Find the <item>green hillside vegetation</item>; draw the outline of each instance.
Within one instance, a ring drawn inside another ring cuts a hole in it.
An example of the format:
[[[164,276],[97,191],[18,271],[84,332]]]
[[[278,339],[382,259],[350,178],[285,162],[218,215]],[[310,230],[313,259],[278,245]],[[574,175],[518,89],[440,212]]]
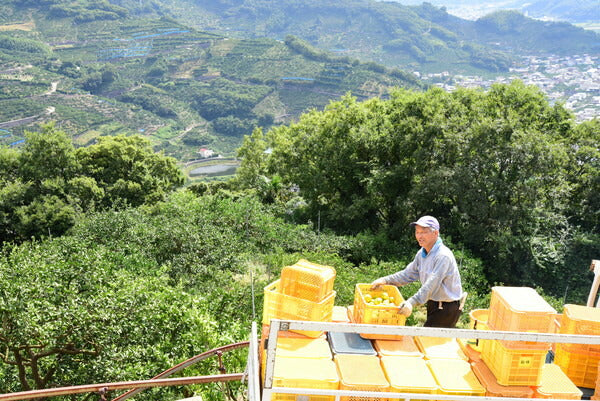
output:
[[[578,124],[561,105],[550,106],[538,89],[516,82],[510,85],[496,85],[490,91],[460,90],[450,94],[436,88],[423,92],[396,89],[389,99],[358,100],[349,95],[323,109],[304,113],[298,121],[266,131],[257,128],[238,151],[243,163],[234,181],[195,184],[184,189],[173,159],[152,152],[147,141],[137,136],[106,137],[94,145],[74,149],[68,134],[52,126],[29,134],[22,148],[0,147],[0,218],[4,228],[0,253],[0,357],[0,393],[31,389],[150,378],[168,368],[208,349],[246,339],[252,321],[261,322],[262,288],[278,278],[281,268],[302,258],[336,267],[336,305],[352,305],[354,286],[404,267],[417,250],[409,221],[426,212],[440,217],[444,241],[455,251],[468,300],[460,325],[465,326],[471,309],[488,307],[491,285],[524,285],[536,288],[560,313],[563,303],[585,303],[593,275],[587,268],[600,251],[598,194],[600,126],[597,120]],[[196,394],[212,400],[225,399],[225,391],[236,395],[244,389],[231,383],[226,391],[215,385],[183,386],[145,392],[144,399],[166,401]],[[243,372],[245,350],[224,357],[228,372]],[[216,360],[186,368],[185,375],[216,374]],[[407,321],[412,325],[424,322],[419,309]],[[401,288],[405,298],[417,291],[418,284]]]
[[[206,4],[189,1],[184,12],[177,8],[169,9],[173,15],[196,27],[212,27],[218,31],[243,37],[263,36],[281,38],[288,34],[293,34],[322,49],[337,51],[364,60],[370,60],[389,66],[436,72],[447,70],[455,73],[495,71],[507,71],[513,59],[520,56],[525,51],[530,54],[543,54],[547,53],[572,54],[579,52],[598,52],[599,35],[565,23],[544,22],[509,13],[513,24],[509,24],[511,32],[496,29],[506,23],[504,12],[484,17],[478,21],[463,20],[447,13],[445,7],[436,7],[426,1],[418,6],[408,6],[395,2],[371,2],[364,0],[346,1],[342,3],[332,0],[304,1],[300,4],[292,0],[275,1],[269,0],[247,0],[236,2],[221,0]]]
[[[93,144],[100,136],[138,133],[147,137],[154,147],[183,162],[199,158],[196,151],[201,147],[211,148],[218,154],[233,155],[243,136],[257,126],[266,128],[292,120],[308,109],[324,107],[330,100],[349,92],[363,99],[374,96],[386,96],[390,88],[398,86],[416,88],[423,87],[412,74],[325,53],[292,36],[284,42],[267,39],[235,39],[193,29],[168,18],[134,18],[122,7],[103,2],[49,1],[42,2],[14,1],[0,38],[0,67],[2,91],[0,98],[0,123],[14,120],[27,119],[5,127],[12,135],[0,138],[0,144],[10,145],[23,140],[25,129],[35,129],[44,123],[53,122],[69,133],[77,146]]]

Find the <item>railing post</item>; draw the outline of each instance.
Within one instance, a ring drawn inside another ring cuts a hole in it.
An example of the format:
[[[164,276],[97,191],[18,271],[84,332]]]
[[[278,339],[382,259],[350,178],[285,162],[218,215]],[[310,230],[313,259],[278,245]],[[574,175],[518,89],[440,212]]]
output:
[[[587,303],[587,307],[594,307],[594,302],[600,286],[600,260],[593,260],[590,266],[590,270],[594,272],[594,278],[592,286],[589,295]],[[600,308],[600,298],[595,306]]]

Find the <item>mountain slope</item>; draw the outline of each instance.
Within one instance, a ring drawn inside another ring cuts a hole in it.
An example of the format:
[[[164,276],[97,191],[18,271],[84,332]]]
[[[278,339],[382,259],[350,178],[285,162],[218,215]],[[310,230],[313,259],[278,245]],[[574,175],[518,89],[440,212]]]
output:
[[[490,18],[499,26],[503,18],[496,16],[487,18],[482,21],[469,21],[448,14],[444,8],[438,8],[426,2],[418,6],[407,6],[394,2],[375,2],[364,0],[349,0],[342,2],[331,0],[308,0],[300,2],[293,0],[181,0],[187,7],[183,11],[181,7],[169,7],[173,0],[155,0],[162,10],[200,29],[212,28],[224,32],[230,32],[242,37],[263,37],[282,38],[289,34],[293,34],[322,49],[340,51],[350,56],[382,63],[388,66],[434,71],[446,70],[461,72],[475,68],[480,70],[499,71],[507,70],[513,56],[521,56],[523,52],[570,54],[599,51],[600,35],[567,24],[538,21],[523,16],[510,18],[512,31],[490,29]],[[129,2],[119,1],[125,7]]]
[[[362,99],[375,96],[385,96],[390,88],[398,86],[419,88],[423,85],[411,74],[322,52],[291,36],[282,42],[270,39],[234,39],[215,33],[198,31],[169,18],[138,18],[125,8],[105,2],[70,1],[64,2],[46,0],[41,4],[31,1],[14,1],[12,7],[6,6],[0,39],[0,144],[18,146],[26,129],[32,130],[41,123],[54,120],[63,129],[73,135],[76,145],[87,145],[100,135],[141,133],[151,138],[156,146],[183,162],[199,157],[196,153],[199,147],[208,147],[221,154],[232,154],[240,144],[243,135],[250,134],[256,125],[267,129],[273,125],[292,120],[310,108],[321,108],[348,92]]]

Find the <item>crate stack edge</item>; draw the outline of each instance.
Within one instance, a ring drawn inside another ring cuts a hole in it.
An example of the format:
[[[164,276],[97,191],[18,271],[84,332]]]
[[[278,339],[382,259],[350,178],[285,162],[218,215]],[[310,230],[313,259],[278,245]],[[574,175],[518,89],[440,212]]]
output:
[[[590,388],[597,388],[600,362],[600,345],[572,344],[562,344],[556,344],[555,357],[554,362],[561,367],[561,368],[573,382],[576,386]],[[564,334],[591,335],[600,335],[600,308],[569,304],[565,304],[559,333]],[[600,392],[596,389],[596,393]]]
[[[554,331],[554,323],[556,312],[533,288],[525,287],[501,287],[497,286],[492,289],[488,320],[489,330],[548,333]],[[546,343],[498,340],[482,340],[481,345],[481,358],[492,372],[496,378],[499,384],[506,386],[540,386],[542,370],[550,344]]]
[[[336,272],[334,268],[330,266],[315,264],[301,258],[296,264],[284,267],[281,272],[281,277],[264,288],[263,315],[263,324],[270,324],[271,319],[332,322],[333,312],[336,293],[333,289]],[[321,331],[294,330],[299,333],[312,338],[318,337],[325,332]]]

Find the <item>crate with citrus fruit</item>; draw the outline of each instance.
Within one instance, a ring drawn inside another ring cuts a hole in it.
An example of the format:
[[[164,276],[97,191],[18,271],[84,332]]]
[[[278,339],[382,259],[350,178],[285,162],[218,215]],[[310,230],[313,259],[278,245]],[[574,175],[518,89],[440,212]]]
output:
[[[384,285],[375,290],[371,290],[371,284],[358,283],[355,288],[353,322],[358,323],[388,325],[405,325],[406,317],[398,313],[399,311],[399,306],[404,300],[397,287],[390,285]],[[377,339],[399,339],[403,336],[376,334],[361,334],[362,338]]]

